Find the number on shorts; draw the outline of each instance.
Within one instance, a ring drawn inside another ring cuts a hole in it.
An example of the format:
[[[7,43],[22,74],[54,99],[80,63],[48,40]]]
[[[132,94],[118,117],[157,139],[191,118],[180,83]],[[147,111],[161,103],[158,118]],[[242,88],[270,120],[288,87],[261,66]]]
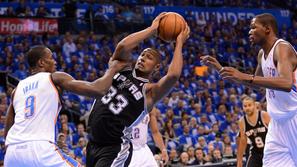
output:
[[[35,96],[34,96],[30,95],[32,96],[27,97],[25,103],[25,118],[27,119],[33,116],[34,115],[35,107]]]
[[[264,147],[264,143],[261,137],[256,137],[255,140],[256,146],[259,148],[263,148]]]

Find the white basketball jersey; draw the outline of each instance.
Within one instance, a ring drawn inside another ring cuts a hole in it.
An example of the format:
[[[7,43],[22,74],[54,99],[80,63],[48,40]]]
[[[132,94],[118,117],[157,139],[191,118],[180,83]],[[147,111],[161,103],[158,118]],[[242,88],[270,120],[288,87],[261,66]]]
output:
[[[59,112],[61,108],[58,91],[52,82],[51,78],[50,73],[40,72],[25,79],[19,82],[18,86],[17,86],[13,100],[13,107],[15,112],[15,116],[14,123],[8,133],[6,140],[6,145],[20,143],[28,141],[43,140],[48,141],[55,142],[55,125],[57,118]]]
[[[132,139],[133,149],[138,149],[146,145],[147,144],[148,130],[148,124],[150,120],[150,117],[148,113],[141,122],[134,127],[133,128]]]
[[[267,108],[268,112],[273,119],[278,120],[284,120],[292,117],[296,114],[297,110],[297,93],[296,86],[297,70],[293,71],[295,72],[292,72],[294,84],[290,92],[280,91],[266,88],[266,92]],[[275,50],[275,47],[281,42],[283,42],[288,43],[288,42],[282,39],[278,39],[273,46],[268,55],[266,59],[265,60],[264,53],[263,53],[261,61],[262,64],[261,64],[264,77],[278,77],[279,75],[276,67],[275,66],[273,59],[273,55]],[[292,46],[291,47],[294,49]]]

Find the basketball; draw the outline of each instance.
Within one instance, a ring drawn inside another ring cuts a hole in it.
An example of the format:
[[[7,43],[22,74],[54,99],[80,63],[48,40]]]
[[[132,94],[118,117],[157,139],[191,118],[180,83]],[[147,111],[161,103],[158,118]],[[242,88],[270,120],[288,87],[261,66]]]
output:
[[[186,21],[184,19],[180,14],[173,12],[169,12],[160,20],[160,24],[158,30],[158,34],[159,38],[167,42],[174,41],[182,30],[184,29],[186,25]]]

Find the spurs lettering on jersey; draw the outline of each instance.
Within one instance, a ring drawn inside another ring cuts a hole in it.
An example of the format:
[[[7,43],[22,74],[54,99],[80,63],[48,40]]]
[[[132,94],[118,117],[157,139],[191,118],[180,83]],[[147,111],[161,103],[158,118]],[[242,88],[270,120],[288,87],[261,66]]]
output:
[[[252,135],[255,136],[257,136],[257,133],[266,132],[266,128],[264,127],[260,127],[258,128],[252,129],[248,131],[245,132],[246,136],[249,137]]]
[[[111,102],[109,105],[109,109],[115,114],[119,114],[123,109],[124,108],[129,104],[127,99],[121,94],[117,94],[117,90],[119,89],[121,90],[125,88],[129,88],[128,89],[135,99],[136,100],[138,101],[139,100],[143,97],[141,90],[139,90],[137,86],[130,81],[127,77],[119,73],[114,76],[114,78],[115,80],[121,82],[121,83],[117,85],[117,89],[113,86],[112,85],[108,93],[104,96],[103,96],[101,100],[103,104],[108,104],[114,96],[118,101],[119,102],[115,103]],[[142,82],[140,86],[144,85],[143,84]]]

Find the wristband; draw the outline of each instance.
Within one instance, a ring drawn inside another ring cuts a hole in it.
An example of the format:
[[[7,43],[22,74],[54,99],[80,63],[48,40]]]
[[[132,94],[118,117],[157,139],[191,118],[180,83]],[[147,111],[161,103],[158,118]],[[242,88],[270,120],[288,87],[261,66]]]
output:
[[[219,71],[220,74],[224,69],[224,67],[222,67]]]

